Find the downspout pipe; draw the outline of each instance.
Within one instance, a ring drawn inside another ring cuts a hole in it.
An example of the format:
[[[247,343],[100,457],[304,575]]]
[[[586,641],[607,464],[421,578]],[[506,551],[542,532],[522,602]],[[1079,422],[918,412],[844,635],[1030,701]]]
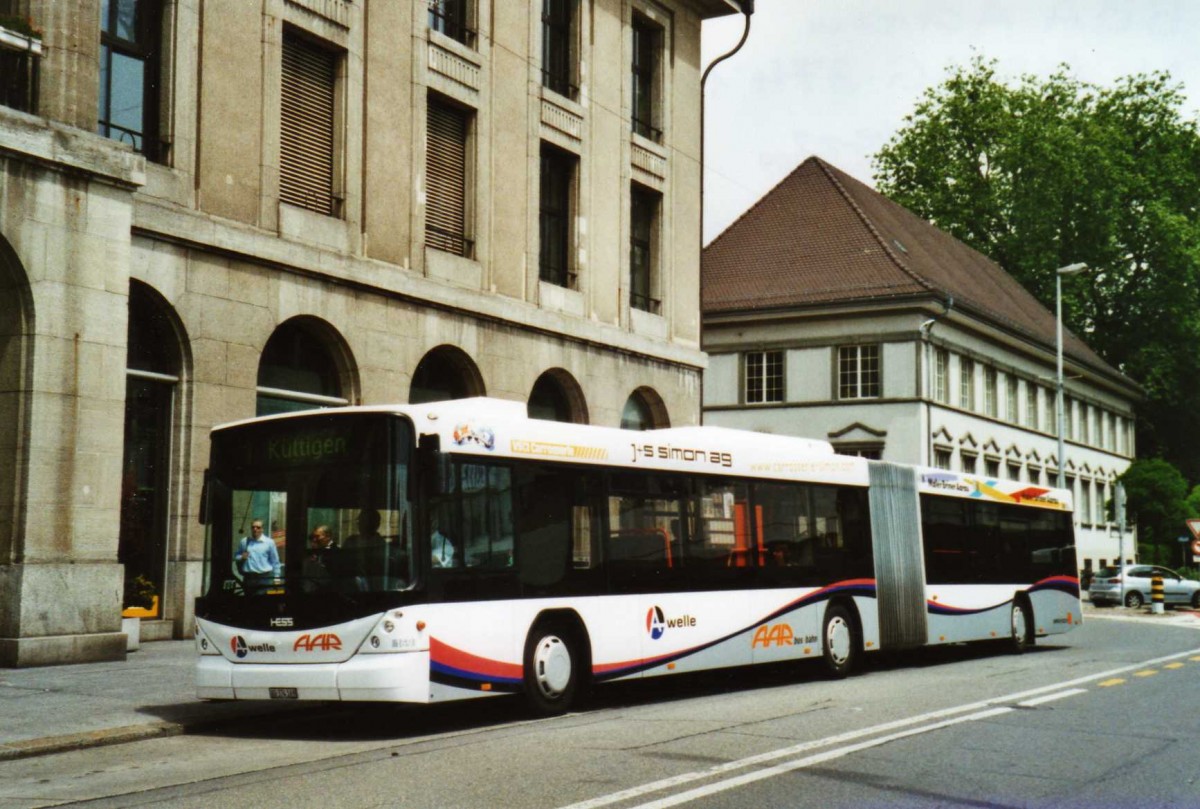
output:
[[[924,395],[927,418],[926,439],[927,451],[926,466],[934,467],[934,451],[932,421],[932,413],[934,398],[934,393],[932,383],[933,360],[930,336],[932,329],[939,321],[950,313],[953,307],[954,299],[949,295],[943,303],[944,311],[923,322],[919,328],[924,345],[925,365],[925,388]]]

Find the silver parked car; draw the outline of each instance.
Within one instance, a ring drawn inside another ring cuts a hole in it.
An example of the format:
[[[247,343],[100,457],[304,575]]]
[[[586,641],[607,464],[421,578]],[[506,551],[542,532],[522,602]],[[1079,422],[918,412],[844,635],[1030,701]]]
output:
[[[1098,605],[1108,603],[1123,604],[1127,607],[1136,609],[1151,601],[1151,586],[1153,576],[1162,576],[1163,582],[1164,604],[1187,605],[1200,609],[1200,582],[1184,579],[1176,572],[1164,567],[1145,565],[1133,565],[1126,568],[1124,573],[1117,567],[1104,567],[1096,572],[1089,588],[1090,601]]]

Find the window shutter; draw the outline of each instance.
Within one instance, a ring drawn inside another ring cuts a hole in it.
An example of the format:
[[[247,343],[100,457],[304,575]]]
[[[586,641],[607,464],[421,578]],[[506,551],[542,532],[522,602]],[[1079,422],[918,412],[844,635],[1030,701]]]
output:
[[[461,255],[467,255],[465,192],[466,188],[466,156],[467,122],[465,114],[452,107],[431,99],[428,105],[426,233],[426,242],[432,247]]]
[[[280,195],[284,202],[328,215],[336,214],[333,190],[334,172],[334,144],[336,55],[313,46],[298,37],[285,34],[283,42],[281,113]]]

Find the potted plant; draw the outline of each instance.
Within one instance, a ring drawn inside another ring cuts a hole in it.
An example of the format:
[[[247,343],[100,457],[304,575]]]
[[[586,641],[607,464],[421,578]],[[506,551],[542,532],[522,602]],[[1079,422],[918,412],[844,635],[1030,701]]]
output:
[[[132,578],[127,577],[125,582],[122,618],[122,630],[127,636],[127,651],[137,650],[140,646],[140,622],[142,617],[152,617],[157,614],[158,597],[154,583],[144,575],[140,574]]]

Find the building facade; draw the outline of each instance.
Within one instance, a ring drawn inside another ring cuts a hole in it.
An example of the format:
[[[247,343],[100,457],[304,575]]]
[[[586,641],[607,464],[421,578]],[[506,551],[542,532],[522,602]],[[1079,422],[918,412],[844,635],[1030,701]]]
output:
[[[829,440],[840,452],[1029,483],[1033,487],[1057,486],[1058,468],[1056,319],[999,266],[816,157],[808,159],[705,249],[703,260],[703,344],[711,359],[704,378],[704,423]],[[1064,341],[1065,382],[1064,485],[1074,493],[1080,568],[1093,569],[1119,558],[1121,543],[1110,507],[1116,480],[1134,459],[1134,406],[1141,394],[1137,385],[1104,362],[1080,340],[1067,332]],[[1127,535],[1123,549],[1132,561],[1137,544]]]
[[[409,402],[484,394],[523,401],[540,417],[634,427],[695,424],[703,359],[699,336],[700,36],[702,20],[738,10],[725,0],[398,0],[206,0],[0,0],[0,423],[0,665],[33,665],[123,657],[122,612],[143,617],[142,638],[187,637],[203,575],[204,531],[197,518],[210,427],[259,414],[353,403]],[[148,596],[133,608],[127,589]]]

